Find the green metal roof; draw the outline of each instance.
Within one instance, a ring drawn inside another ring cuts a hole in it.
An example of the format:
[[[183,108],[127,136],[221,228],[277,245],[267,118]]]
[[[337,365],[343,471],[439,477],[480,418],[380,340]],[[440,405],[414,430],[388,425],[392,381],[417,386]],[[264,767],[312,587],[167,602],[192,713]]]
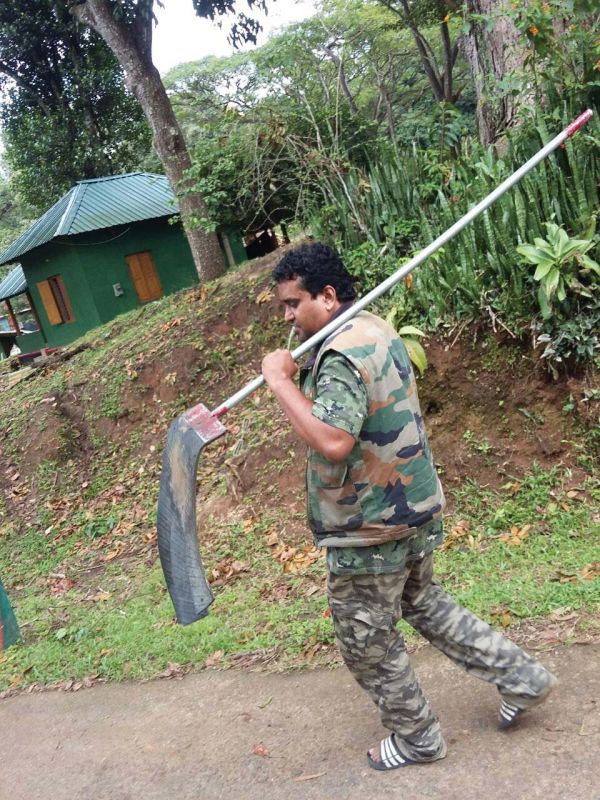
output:
[[[77,182],[75,186],[19,237],[0,254],[0,265],[16,261],[19,257],[37,247],[59,236],[68,236],[105,228],[174,214],[178,212],[178,206],[167,178],[157,174],[139,172]]]
[[[22,268],[19,266],[12,270],[4,280],[0,282],[0,301],[3,301],[25,292],[27,288],[26,280]]]

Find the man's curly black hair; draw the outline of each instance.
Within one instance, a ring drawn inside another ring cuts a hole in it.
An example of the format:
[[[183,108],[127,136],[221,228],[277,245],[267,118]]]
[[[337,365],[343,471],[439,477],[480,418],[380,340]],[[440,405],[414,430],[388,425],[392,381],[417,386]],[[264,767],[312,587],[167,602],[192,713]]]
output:
[[[353,279],[346,269],[340,257],[331,247],[318,242],[314,242],[301,245],[285,254],[272,273],[273,280],[277,283],[298,278],[301,286],[314,298],[328,285],[335,288],[338,300],[342,302],[352,301],[357,297],[353,285]]]

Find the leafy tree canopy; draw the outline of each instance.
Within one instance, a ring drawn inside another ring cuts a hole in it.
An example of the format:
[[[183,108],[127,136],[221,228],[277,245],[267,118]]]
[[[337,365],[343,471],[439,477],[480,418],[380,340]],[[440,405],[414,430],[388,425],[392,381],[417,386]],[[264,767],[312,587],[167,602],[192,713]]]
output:
[[[139,105],[124,88],[122,71],[110,50],[96,34],[78,24],[63,6],[50,0],[16,0],[0,7],[0,117],[6,149],[6,162],[12,174],[13,187],[38,211],[42,211],[78,180],[133,170],[150,147],[150,134]]]
[[[262,27],[257,19],[241,12],[238,7],[236,20],[230,30],[230,39],[235,46],[245,42],[256,43],[256,37]],[[199,16],[214,20],[225,15],[236,13],[236,7],[240,5],[234,0],[192,0],[195,10]],[[249,9],[257,8],[267,12],[267,0],[246,0]]]
[[[351,165],[367,166],[396,144],[417,139],[428,146],[433,127],[419,121],[438,114],[432,111],[433,98],[410,32],[382,4],[357,0],[324,0],[318,15],[289,26],[258,49],[226,58],[210,58],[178,66],[163,78],[193,156],[192,175],[207,201],[213,222],[237,222],[252,229],[266,219],[272,222],[301,216],[306,218],[306,203],[312,204],[315,194],[323,200],[324,175],[330,175],[338,184]],[[464,77],[464,64],[456,72]],[[441,140],[434,131],[436,146]]]
[[[35,217],[33,210],[21,201],[15,194],[6,178],[0,175],[0,251],[9,245],[29,224]],[[0,281],[13,266],[0,267]]]

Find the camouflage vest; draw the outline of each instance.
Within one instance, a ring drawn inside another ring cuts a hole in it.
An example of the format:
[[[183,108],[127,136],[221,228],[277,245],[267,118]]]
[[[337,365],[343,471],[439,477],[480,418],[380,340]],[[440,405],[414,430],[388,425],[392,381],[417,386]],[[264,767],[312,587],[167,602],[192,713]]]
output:
[[[302,388],[306,396],[314,401],[317,375],[324,356],[329,351],[340,353],[357,369],[366,387],[368,399],[368,414],[354,448],[345,462],[333,463],[312,449],[308,452],[307,476],[308,518],[318,546],[367,546],[408,537],[418,528],[441,516],[444,505],[443,491],[435,469],[420,409],[415,378],[405,346],[393,328],[383,320],[367,312],[360,313],[325,340],[318,353],[313,368],[303,377]]]

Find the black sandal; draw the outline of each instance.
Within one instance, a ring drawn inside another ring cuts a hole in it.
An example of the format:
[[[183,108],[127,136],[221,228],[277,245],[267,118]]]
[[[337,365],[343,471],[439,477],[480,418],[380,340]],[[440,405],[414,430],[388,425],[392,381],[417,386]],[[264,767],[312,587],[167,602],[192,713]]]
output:
[[[371,756],[369,751],[367,754],[368,762],[370,767],[376,770],[385,771],[405,767],[410,765],[428,763],[446,757],[447,749],[444,742],[435,756],[421,760],[414,760],[402,754],[399,749],[395,740],[393,732],[390,736],[380,742],[379,749],[380,761],[375,761]]]

